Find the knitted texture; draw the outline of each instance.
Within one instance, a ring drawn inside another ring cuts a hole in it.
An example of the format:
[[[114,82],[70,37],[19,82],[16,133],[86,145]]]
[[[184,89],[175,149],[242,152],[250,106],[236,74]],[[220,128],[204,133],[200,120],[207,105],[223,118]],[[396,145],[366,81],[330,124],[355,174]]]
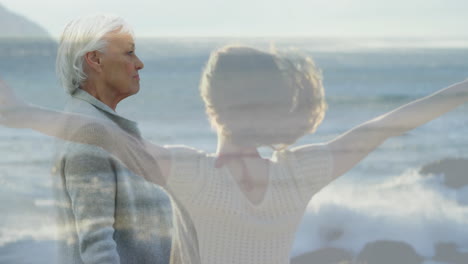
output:
[[[223,167],[218,169],[214,167],[215,157],[194,149],[182,146],[169,147],[172,154],[172,166],[167,187],[180,201],[190,214],[196,228],[199,241],[201,262],[205,264],[276,264],[282,264],[289,263],[289,255],[297,228],[301,220],[308,203],[312,196],[331,181],[332,159],[326,145],[314,145],[305,151],[295,152],[287,150],[274,153],[269,166],[269,181],[267,190],[262,201],[254,205],[242,192],[227,168]]]
[[[60,205],[57,220],[62,241],[59,245],[58,263],[89,264],[93,263],[106,264],[157,263],[165,264],[170,263],[172,238],[171,233],[172,225],[170,200],[166,192],[161,188],[135,175],[108,153],[92,144],[101,140],[106,144],[116,144],[112,140],[112,132],[97,124],[85,125],[77,131],[70,131],[78,142],[87,142],[92,145],[64,142],[58,146],[57,160],[53,169],[55,186],[54,191]],[[105,122],[114,124],[135,137],[139,137],[139,131],[135,122],[119,116],[104,104],[80,89],[73,96],[67,106],[67,111],[91,116]]]

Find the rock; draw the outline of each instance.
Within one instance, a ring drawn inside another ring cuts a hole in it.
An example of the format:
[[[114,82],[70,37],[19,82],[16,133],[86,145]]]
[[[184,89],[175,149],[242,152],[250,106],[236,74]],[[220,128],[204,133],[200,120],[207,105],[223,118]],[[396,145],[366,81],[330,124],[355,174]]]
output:
[[[457,264],[464,264],[468,263],[468,253],[464,253],[459,251],[457,247],[458,246],[453,243],[440,243],[436,245],[436,254],[433,259],[433,260],[444,263]]]
[[[412,246],[406,243],[402,242],[394,241],[381,240],[369,243],[364,247],[364,249],[358,255],[355,264],[394,264],[398,263],[405,264],[419,264],[423,263],[423,258],[417,254]]]
[[[291,259],[291,264],[351,264],[353,257],[351,253],[343,249],[333,248],[324,248],[298,256]]]
[[[30,65],[36,67],[43,67],[44,64],[50,63],[55,63],[55,59],[51,59],[56,57],[57,43],[50,35],[47,31],[40,26],[24,17],[9,11],[0,4],[0,69],[7,67],[12,63],[7,58],[13,58],[22,65],[28,65],[32,62],[40,63],[40,65]],[[47,60],[41,62],[41,60],[32,58],[34,56],[44,58]]]
[[[0,4],[0,39],[14,38],[15,39],[21,38],[34,39],[51,39],[50,35],[47,31],[37,24],[26,18],[22,16],[9,11]]]
[[[425,175],[440,174],[444,174],[444,184],[449,187],[455,189],[464,188],[462,187],[468,186],[468,159],[454,158],[448,158],[430,163],[423,166],[420,171],[420,174]]]
[[[326,227],[321,227],[319,231],[319,235],[322,242],[325,243],[329,243],[335,241],[339,239],[343,236],[344,232],[344,230],[340,228],[336,227],[330,227],[324,228]]]

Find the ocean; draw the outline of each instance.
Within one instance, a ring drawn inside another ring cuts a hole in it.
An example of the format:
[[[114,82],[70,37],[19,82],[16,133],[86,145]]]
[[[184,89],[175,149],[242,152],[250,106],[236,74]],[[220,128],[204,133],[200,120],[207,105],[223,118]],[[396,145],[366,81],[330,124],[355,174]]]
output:
[[[146,66],[140,73],[141,89],[138,94],[123,101],[117,108],[117,112],[138,122],[144,137],[158,144],[184,144],[210,152],[215,152],[216,137],[206,118],[202,101],[198,94],[198,85],[201,72],[211,51],[225,44],[235,43],[252,45],[267,49],[272,46],[278,49],[296,48],[312,56],[323,72],[328,108],[325,119],[315,134],[302,137],[296,145],[328,141],[355,126],[410,101],[468,78],[468,46],[445,41],[425,40],[405,40],[285,39],[162,38],[158,39],[137,39],[137,53]],[[341,248],[358,255],[370,242],[386,240],[401,242],[412,247],[425,264],[452,263],[436,258],[438,243],[453,244],[461,256],[468,252],[468,187],[454,189],[444,185],[442,175],[424,177],[419,171],[424,164],[447,158],[468,158],[468,105],[464,105],[442,117],[403,135],[388,140],[353,169],[315,195],[309,205],[297,234],[291,253],[292,257],[325,248]],[[40,263],[54,263],[57,242],[55,202],[51,190],[53,184],[50,172],[54,156],[54,139],[29,130],[0,128],[0,264]],[[0,42],[0,77],[8,82],[20,96],[32,103],[56,109],[62,109],[67,99],[54,74],[56,43],[15,42]],[[261,154],[267,156],[270,152],[265,149]]]

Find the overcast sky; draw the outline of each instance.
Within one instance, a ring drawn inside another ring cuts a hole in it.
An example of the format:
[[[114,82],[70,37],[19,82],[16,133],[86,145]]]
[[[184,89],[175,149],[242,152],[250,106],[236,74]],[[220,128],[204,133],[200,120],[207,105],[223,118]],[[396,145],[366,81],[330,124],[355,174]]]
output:
[[[133,25],[137,36],[311,36],[381,37],[439,37],[468,38],[468,1],[464,0],[268,0],[164,0],[134,0],[128,1],[104,0],[0,0],[1,4],[11,11],[21,14],[40,24],[54,36],[58,36],[66,23],[72,18],[92,13],[111,13],[123,16]]]

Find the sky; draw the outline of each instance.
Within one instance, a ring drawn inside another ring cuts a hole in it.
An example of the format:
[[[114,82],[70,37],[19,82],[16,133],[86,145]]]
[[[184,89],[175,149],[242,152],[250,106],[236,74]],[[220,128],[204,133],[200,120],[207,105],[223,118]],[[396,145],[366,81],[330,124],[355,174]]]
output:
[[[25,16],[41,25],[55,37],[59,36],[65,24],[74,17],[95,13],[109,13],[121,15],[134,26],[136,34],[140,36],[303,36],[326,37],[365,37],[468,38],[468,1],[464,0],[294,0],[234,0],[230,1],[216,0],[133,0],[128,1],[106,0],[0,0],[7,9]]]

